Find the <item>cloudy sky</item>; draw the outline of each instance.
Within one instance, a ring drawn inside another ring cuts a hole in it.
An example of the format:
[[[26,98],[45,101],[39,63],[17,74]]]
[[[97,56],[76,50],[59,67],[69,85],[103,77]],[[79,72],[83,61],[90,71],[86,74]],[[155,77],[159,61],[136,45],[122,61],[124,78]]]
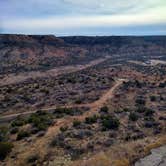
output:
[[[166,35],[166,0],[26,0],[0,0],[0,33],[39,34],[54,34],[58,36],[71,35]]]

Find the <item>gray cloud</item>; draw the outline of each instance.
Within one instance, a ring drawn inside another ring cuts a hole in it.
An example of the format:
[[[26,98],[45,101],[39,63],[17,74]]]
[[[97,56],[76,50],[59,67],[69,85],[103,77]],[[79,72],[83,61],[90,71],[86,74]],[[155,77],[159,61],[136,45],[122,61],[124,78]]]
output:
[[[0,0],[0,9],[1,13],[0,18],[0,29],[3,29],[4,32],[29,32],[29,33],[38,31],[47,32],[59,31],[61,28],[65,33],[65,30],[75,28],[79,29],[90,27],[96,28],[101,27],[105,28],[106,27],[131,27],[135,25],[147,26],[152,24],[157,26],[160,24],[166,24],[166,0],[102,0],[87,0],[89,1],[81,0],[30,0],[26,1],[20,0]]]

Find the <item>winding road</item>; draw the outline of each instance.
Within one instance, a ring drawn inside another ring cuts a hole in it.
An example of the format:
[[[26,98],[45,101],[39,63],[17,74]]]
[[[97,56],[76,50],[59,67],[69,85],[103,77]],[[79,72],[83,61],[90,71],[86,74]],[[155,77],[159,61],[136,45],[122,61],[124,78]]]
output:
[[[78,108],[85,107],[89,107],[90,109],[91,110],[87,112],[90,112],[99,108],[106,103],[107,100],[112,98],[114,94],[115,89],[117,89],[124,81],[128,81],[125,79],[117,79],[115,85],[109,89],[106,93],[102,95],[100,99],[95,101],[96,102],[84,104],[74,104],[61,106],[60,108],[70,108],[76,107]],[[28,115],[36,112],[39,110],[34,110],[36,111],[30,111],[19,113],[12,114],[3,116],[0,117],[0,122],[4,122],[13,120],[14,119],[19,116]],[[52,110],[60,107],[55,106],[44,108],[40,110],[47,111]]]

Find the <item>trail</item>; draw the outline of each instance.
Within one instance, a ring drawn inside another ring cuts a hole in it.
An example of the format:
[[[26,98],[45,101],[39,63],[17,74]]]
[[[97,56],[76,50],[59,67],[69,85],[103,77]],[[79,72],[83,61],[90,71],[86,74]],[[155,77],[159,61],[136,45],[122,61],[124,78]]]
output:
[[[100,99],[95,101],[96,102],[86,104],[74,105],[72,105],[74,107],[90,107],[90,110],[86,112],[82,115],[78,116],[66,117],[68,118],[61,119],[58,121],[56,123],[53,127],[50,127],[48,131],[48,135],[55,132],[56,129],[56,132],[58,127],[58,130],[61,126],[66,125],[66,124],[70,126],[72,124],[73,120],[75,120],[76,119],[81,121],[85,119],[86,117],[94,115],[97,111],[99,109],[110,99],[114,97],[114,92],[124,81],[128,81],[124,79],[118,79],[113,87],[104,94],[102,95]],[[50,109],[54,109],[54,107],[50,107],[52,108],[48,108]],[[70,106],[71,108],[71,104]]]
[[[87,111],[90,112],[94,110],[95,110],[103,105],[104,105],[105,102],[109,99],[113,97],[113,93],[115,89],[123,83],[123,81],[127,81],[124,79],[118,79],[113,87],[109,88],[111,89],[107,91],[109,92],[106,92],[103,96],[102,95],[100,99],[95,101],[96,102],[84,104],[73,104],[61,106],[60,108],[72,108],[77,107],[75,108],[89,107],[91,111]],[[30,111],[19,113],[12,114],[3,116],[0,117],[0,122],[3,122],[12,120],[19,116],[28,115],[36,112],[39,110],[34,110],[36,111]],[[58,106],[55,105],[55,106],[44,108],[40,110],[47,111],[52,110],[60,107]]]
[[[69,127],[72,126],[74,120],[78,120],[83,121],[86,117],[91,116],[97,113],[97,110],[101,107],[106,103],[108,99],[110,99],[114,97],[114,93],[117,88],[126,80],[122,79],[117,79],[117,80],[114,86],[109,89],[106,93],[102,95],[100,99],[92,103],[76,105],[70,105],[66,107],[80,107],[87,106],[91,108],[89,109],[91,110],[87,111],[81,115],[77,116],[67,116],[61,119],[57,119],[53,125],[49,127],[44,137],[39,138],[34,141],[36,142],[34,142],[28,146],[24,147],[23,151],[19,154],[18,161],[24,161],[29,155],[37,153],[38,154],[43,157],[46,155],[47,151],[51,141],[59,132],[60,127],[64,126],[64,125]],[[57,106],[43,109],[43,110],[47,111],[51,109],[55,109],[56,107]],[[35,111],[31,112],[27,112],[27,114],[30,113],[28,114],[35,112]],[[10,117],[13,116],[14,118],[16,114],[12,115],[10,115]],[[1,119],[4,118],[4,119],[9,117],[1,117]],[[20,146],[19,143],[14,146]],[[21,162],[20,164],[22,164]]]

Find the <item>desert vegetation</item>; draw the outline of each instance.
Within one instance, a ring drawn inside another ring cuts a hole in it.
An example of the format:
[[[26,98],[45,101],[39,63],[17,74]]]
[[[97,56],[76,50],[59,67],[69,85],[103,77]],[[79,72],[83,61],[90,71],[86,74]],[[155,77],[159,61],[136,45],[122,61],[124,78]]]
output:
[[[166,116],[165,112],[166,108],[166,64],[165,66],[166,41],[165,37],[77,37],[32,36],[0,35],[0,165],[37,165],[44,165],[84,166],[88,165],[95,166],[97,162],[105,165],[122,166],[133,165],[138,159],[149,153],[151,149],[166,144],[165,134],[166,130]]]

